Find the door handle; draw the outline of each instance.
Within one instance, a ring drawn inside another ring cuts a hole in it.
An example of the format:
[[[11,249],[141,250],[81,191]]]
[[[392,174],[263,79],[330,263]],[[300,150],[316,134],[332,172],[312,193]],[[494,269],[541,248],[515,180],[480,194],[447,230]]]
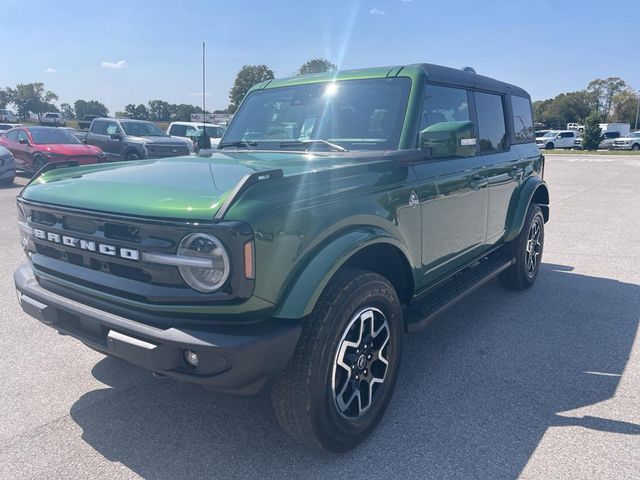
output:
[[[514,165],[509,173],[509,175],[513,178],[520,178],[524,172],[524,168],[519,167]]]
[[[478,175],[474,175],[471,179],[470,184],[471,188],[475,190],[478,190],[485,187],[489,184],[489,181],[485,178]]]

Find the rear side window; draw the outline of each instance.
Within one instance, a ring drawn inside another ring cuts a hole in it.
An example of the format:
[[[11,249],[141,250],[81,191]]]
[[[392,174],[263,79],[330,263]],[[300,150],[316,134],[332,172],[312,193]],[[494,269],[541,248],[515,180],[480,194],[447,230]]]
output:
[[[169,134],[173,136],[185,136],[186,126],[182,125],[172,125],[170,129]]]
[[[104,121],[94,121],[91,128],[91,133],[102,135],[106,135],[107,133],[107,128],[108,122]]]
[[[476,92],[475,97],[478,123],[479,143],[480,153],[492,153],[504,150],[508,144],[507,140],[504,110],[502,97],[499,95],[481,92]]]
[[[470,120],[468,92],[464,89],[432,85],[428,84],[425,89],[425,95],[422,109],[419,139],[421,146],[430,147],[434,158],[470,156],[475,154],[476,142],[473,122]]]
[[[575,136],[573,132],[562,132],[560,135],[561,138],[573,138]]]
[[[513,127],[514,137],[516,141],[534,140],[534,130],[531,106],[529,100],[523,97],[512,95],[511,100]]]

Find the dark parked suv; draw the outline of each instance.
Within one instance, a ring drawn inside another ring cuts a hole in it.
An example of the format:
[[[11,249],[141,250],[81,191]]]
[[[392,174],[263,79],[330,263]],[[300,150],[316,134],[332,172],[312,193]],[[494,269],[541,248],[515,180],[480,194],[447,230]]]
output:
[[[167,135],[151,122],[138,120],[110,118],[97,118],[92,121],[88,132],[85,138],[85,143],[100,147],[105,153],[109,161],[132,160],[168,157],[188,155],[191,150],[188,141],[174,138]]]
[[[46,171],[18,197],[19,221],[27,259],[14,275],[21,307],[36,319],[95,348],[165,376],[229,393],[253,395],[269,387],[278,421],[298,442],[334,451],[346,451],[370,435],[386,409],[398,378],[403,334],[423,329],[437,314],[496,276],[508,289],[525,290],[536,282],[543,250],[545,222],[549,219],[549,193],[542,178],[544,159],[535,143],[530,96],[521,88],[468,72],[426,63],[272,80],[255,85],[244,100],[212,157],[188,157]]]

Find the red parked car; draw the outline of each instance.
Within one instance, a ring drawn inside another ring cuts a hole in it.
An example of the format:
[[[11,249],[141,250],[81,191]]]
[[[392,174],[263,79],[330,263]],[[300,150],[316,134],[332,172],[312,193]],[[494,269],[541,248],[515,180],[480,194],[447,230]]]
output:
[[[24,127],[8,130],[0,139],[0,144],[10,150],[15,158],[17,169],[34,173],[48,163],[55,162],[62,162],[72,160],[78,161],[80,165],[84,165],[105,162],[106,158],[104,152],[98,147],[81,143],[77,138],[67,131],[53,127]]]

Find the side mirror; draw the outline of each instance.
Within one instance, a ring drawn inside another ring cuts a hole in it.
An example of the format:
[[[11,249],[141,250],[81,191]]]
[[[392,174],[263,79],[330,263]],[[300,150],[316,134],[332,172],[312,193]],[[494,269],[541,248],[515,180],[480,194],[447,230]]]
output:
[[[120,140],[122,139],[122,135],[119,133],[112,133],[114,134],[110,134],[110,138],[114,140]]]
[[[29,145],[29,140],[24,138],[19,140],[19,143],[25,145]]]
[[[561,138],[561,136],[560,135],[556,135],[555,140],[560,140]]]
[[[433,124],[420,132],[419,139],[419,148],[422,150],[429,150],[432,157],[469,156],[474,154],[476,149],[476,139],[473,132],[474,123],[470,121],[457,121],[453,122],[442,122]]]

